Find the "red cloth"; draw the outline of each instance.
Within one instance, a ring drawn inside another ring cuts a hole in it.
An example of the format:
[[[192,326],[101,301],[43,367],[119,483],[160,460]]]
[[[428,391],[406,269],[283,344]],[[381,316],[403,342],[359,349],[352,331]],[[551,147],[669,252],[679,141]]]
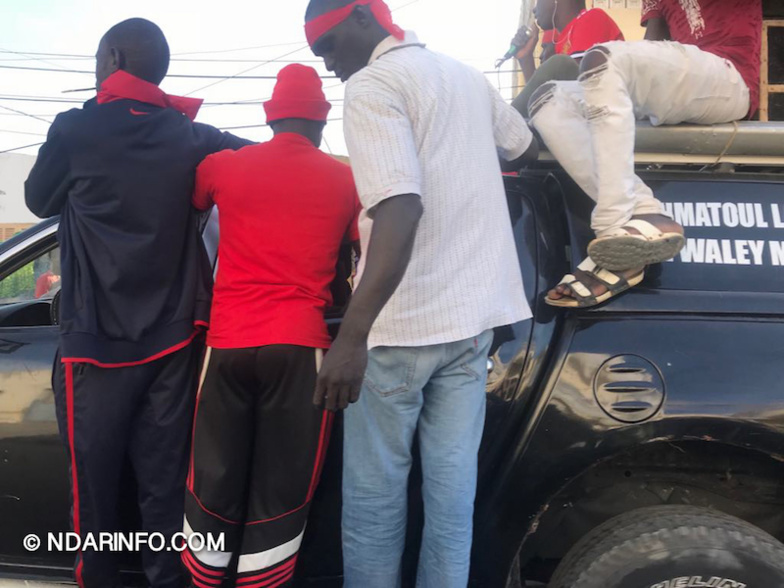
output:
[[[191,120],[195,120],[197,114],[204,100],[192,98],[169,95],[165,93],[157,86],[121,70],[117,70],[102,83],[101,88],[97,95],[98,105],[124,99],[130,99],[164,108],[172,108],[185,115]]]
[[[322,87],[321,79],[315,69],[299,64],[291,64],[281,69],[277,76],[277,82],[273,91],[272,99],[264,103],[268,123],[287,118],[295,118],[326,122],[331,105],[326,99]]]
[[[40,277],[36,280],[35,289],[35,298],[39,299],[49,292],[55,284],[59,283],[60,277],[55,275],[51,270],[49,270],[38,276]]]
[[[556,29],[543,30],[542,34],[541,43],[542,45],[551,43],[555,43],[557,38],[557,33]]]
[[[400,40],[404,38],[405,34],[402,28],[394,24],[389,7],[381,0],[357,0],[345,6],[330,11],[312,19],[305,24],[305,30],[307,41],[311,47],[325,34],[349,17],[355,7],[362,5],[369,6],[373,15],[382,28]]]
[[[759,105],[760,83],[760,62],[762,27],[763,18],[761,0],[723,0],[717,1],[695,0],[689,3],[692,7],[686,8],[681,0],[643,0],[642,19],[643,26],[649,19],[664,18],[669,28],[671,40],[684,44],[692,44],[703,50],[728,60],[734,65],[749,87],[751,98],[750,116],[755,113]]]
[[[584,53],[597,44],[613,41],[624,41],[624,36],[617,24],[603,9],[597,9],[584,10],[563,29],[559,32],[555,50],[557,54],[573,55]]]
[[[334,278],[340,244],[358,240],[357,219],[360,206],[350,167],[319,151],[306,137],[292,133],[280,133],[267,143],[249,146],[235,152],[225,151],[209,156],[197,169],[194,205],[203,211],[214,203],[218,206],[220,225],[219,259],[207,345],[218,348],[239,348],[278,344],[286,344],[328,349],[331,341],[322,315],[331,302],[330,284]]]

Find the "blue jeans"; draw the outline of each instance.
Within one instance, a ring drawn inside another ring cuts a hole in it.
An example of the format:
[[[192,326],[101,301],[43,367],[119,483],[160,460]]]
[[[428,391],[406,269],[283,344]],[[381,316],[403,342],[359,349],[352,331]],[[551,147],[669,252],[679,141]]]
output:
[[[408,477],[412,462],[412,443],[418,429],[423,475],[423,493],[425,520],[417,580],[419,588],[465,588],[468,579],[477,473],[477,456],[484,426],[487,356],[492,340],[492,331],[487,331],[477,337],[458,342],[422,347],[377,347],[370,351],[367,371],[359,401],[345,411],[345,426],[342,523],[345,588],[395,588],[401,586],[401,562],[406,534]]]

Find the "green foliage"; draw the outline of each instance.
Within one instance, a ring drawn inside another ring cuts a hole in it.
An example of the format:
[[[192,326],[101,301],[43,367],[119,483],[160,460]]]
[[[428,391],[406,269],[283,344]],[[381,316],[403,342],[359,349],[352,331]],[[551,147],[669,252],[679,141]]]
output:
[[[7,303],[25,300],[33,300],[35,291],[35,280],[33,263],[29,263],[12,274],[0,282],[0,303]]]

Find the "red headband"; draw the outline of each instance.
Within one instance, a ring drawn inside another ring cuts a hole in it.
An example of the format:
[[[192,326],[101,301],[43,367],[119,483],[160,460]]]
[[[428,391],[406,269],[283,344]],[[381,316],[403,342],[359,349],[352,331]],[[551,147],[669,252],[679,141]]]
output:
[[[382,28],[400,40],[404,39],[404,33],[403,29],[394,24],[390,10],[383,0],[357,0],[345,6],[326,13],[306,22],[305,31],[308,42],[311,47],[325,34],[342,22],[346,20],[357,6],[368,5],[373,15]]]

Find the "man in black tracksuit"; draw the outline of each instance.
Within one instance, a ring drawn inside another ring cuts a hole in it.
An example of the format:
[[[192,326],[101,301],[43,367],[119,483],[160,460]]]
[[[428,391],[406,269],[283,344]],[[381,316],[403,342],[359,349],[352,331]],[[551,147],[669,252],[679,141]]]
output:
[[[192,121],[202,101],[165,95],[158,87],[169,66],[169,48],[159,27],[142,19],[130,19],[110,28],[99,45],[96,72],[98,95],[81,109],[66,112],[56,117],[24,188],[28,208],[41,218],[61,214],[59,233],[62,272],[60,349],[53,376],[59,427],[70,453],[74,530],[81,535],[118,530],[120,473],[127,457],[135,471],[143,529],[169,537],[181,530],[188,447],[202,345],[200,331],[208,322],[210,304],[211,270],[198,230],[198,214],[190,207],[196,167],[209,153],[242,147],[249,142]],[[75,574],[80,586],[119,587],[117,563],[111,553],[84,550],[78,555]],[[180,586],[183,582],[178,552],[143,552],[144,571],[153,588]]]

